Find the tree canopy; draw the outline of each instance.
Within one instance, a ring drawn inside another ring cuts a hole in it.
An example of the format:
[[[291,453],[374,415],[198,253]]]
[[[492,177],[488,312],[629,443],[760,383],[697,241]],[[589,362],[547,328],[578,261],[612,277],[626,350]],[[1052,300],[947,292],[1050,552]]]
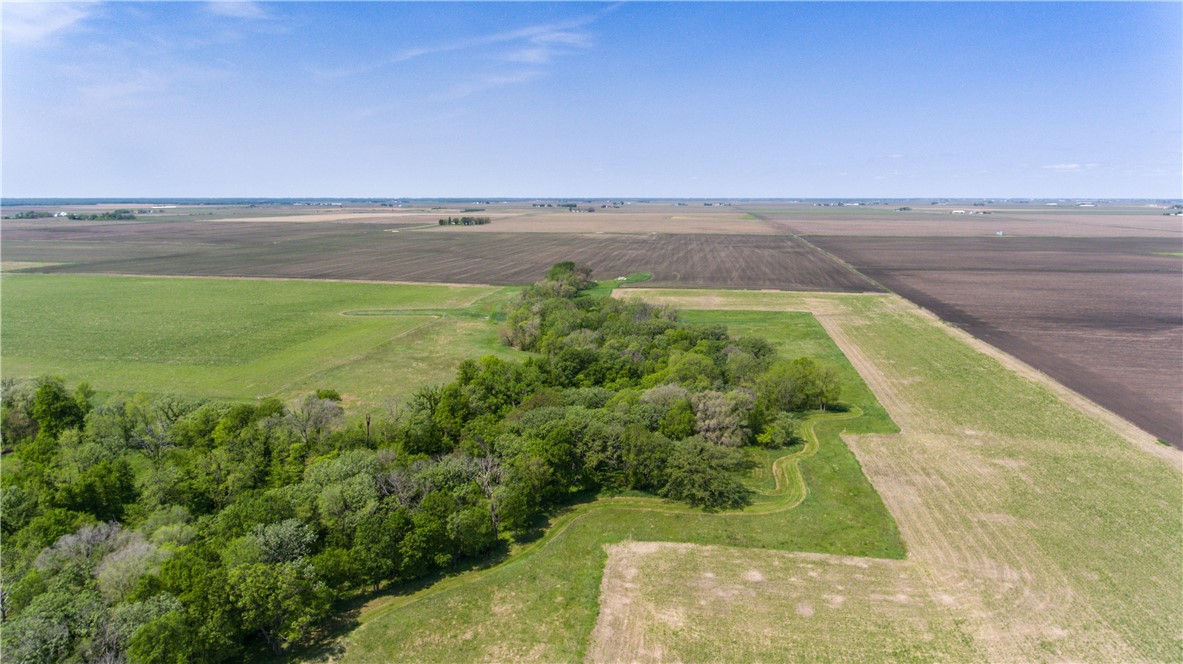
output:
[[[741,507],[750,499],[740,474],[751,465],[744,445],[777,447],[796,443],[799,412],[833,405],[839,397],[836,373],[808,359],[783,360],[764,339],[732,338],[723,327],[687,324],[674,310],[634,300],[590,296],[591,270],[571,262],[557,264],[509,306],[502,333],[505,342],[533,354],[521,363],[490,356],[463,361],[449,383],[421,388],[398,410],[372,424],[346,419],[336,390],[321,390],[295,403],[198,401],[168,396],[113,397],[98,405],[85,383],[72,392],[57,378],[4,382],[0,425],[7,449],[0,484],[0,526],[4,539],[0,603],[5,657],[18,661],[77,659],[139,662],[239,660],[311,637],[338,598],[366,589],[401,583],[488,553],[544,522],[553,509],[603,492],[640,491],[711,510]]]

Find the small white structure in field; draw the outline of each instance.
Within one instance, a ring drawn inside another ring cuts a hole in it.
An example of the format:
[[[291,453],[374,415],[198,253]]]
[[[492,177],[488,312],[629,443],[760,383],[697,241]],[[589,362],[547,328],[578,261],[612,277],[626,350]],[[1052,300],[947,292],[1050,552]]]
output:
[[[59,211],[61,212],[56,212],[53,216],[56,218],[63,218],[68,217],[68,213],[64,211]]]
[[[951,213],[955,215],[962,215],[966,214],[966,210],[952,210]]]
[[[1005,235],[1004,231],[998,230],[1000,231],[996,231],[995,235],[998,236],[1003,236]]]

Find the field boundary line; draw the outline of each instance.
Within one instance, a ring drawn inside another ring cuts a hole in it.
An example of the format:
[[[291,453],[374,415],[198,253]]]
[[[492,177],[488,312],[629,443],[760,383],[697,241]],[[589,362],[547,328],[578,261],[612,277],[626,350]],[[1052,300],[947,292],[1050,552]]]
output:
[[[786,232],[790,236],[799,241],[807,247],[854,274],[881,291],[888,292],[893,292],[875,280],[859,271],[851,264],[807,240],[804,236],[784,223],[771,220],[764,215],[752,212],[745,208],[741,208],[744,212]]]
[[[840,291],[737,288],[710,288],[679,286],[664,287],[652,286],[633,287],[622,286],[612,290],[611,297],[625,298],[633,294],[641,295],[649,292],[674,297],[682,297],[678,295],[670,295],[671,292],[697,293],[702,294],[717,292],[742,294],[751,293],[794,295],[805,297],[859,298],[874,297],[885,297],[897,294],[889,291],[847,292]],[[773,307],[750,303],[745,303],[732,307],[719,307],[691,306],[685,308],[708,311],[794,311],[814,313],[814,310],[804,302],[795,309],[796,304],[780,303]],[[687,296],[688,299],[699,296]]]
[[[417,286],[435,286],[473,288],[492,288],[494,292],[505,289],[507,285],[477,283],[441,282],[331,278],[305,277],[279,277],[224,275],[182,275],[160,274],[143,274],[108,272],[68,272],[70,273],[23,271],[37,268],[25,268],[20,271],[5,272],[8,274],[16,274],[35,275],[47,277],[98,276],[145,279],[200,279],[250,281],[352,283]],[[54,263],[53,265],[63,265],[63,263]],[[486,296],[476,299],[473,303]]]
[[[1102,406],[1014,356],[945,321],[933,312],[920,306],[897,294],[892,293],[906,309],[911,308],[917,314],[937,324],[945,333],[975,350],[993,359],[1020,376],[1046,388],[1070,406],[1099,421],[1136,447],[1166,462],[1179,472],[1183,472],[1183,450],[1159,443],[1156,437],[1112,411]]]
[[[766,311],[804,311],[812,314],[844,353],[889,413],[900,410],[903,402],[890,396],[891,389],[883,390],[884,380],[872,386],[866,362],[856,362],[854,356],[860,352],[851,341],[838,339],[842,336],[841,326],[832,320],[828,326],[822,319],[835,312],[823,309],[808,298],[822,296],[839,298],[876,296],[891,302],[900,311],[910,311],[931,322],[955,339],[993,359],[1009,370],[1046,388],[1070,406],[1097,420],[1139,449],[1165,462],[1176,470],[1183,472],[1183,451],[1159,443],[1156,437],[1112,411],[1098,404],[1014,356],[941,319],[937,314],[890,290],[882,293],[817,293],[809,291],[762,291],[731,289],[698,289],[692,288],[670,289],[648,287],[631,289],[639,293],[649,291],[660,297],[665,290],[667,298],[681,300],[671,304],[676,307],[704,310]],[[767,292],[799,296],[801,301],[767,305],[743,302],[728,307],[722,302],[707,302],[708,293],[718,291],[737,293]],[[673,290],[683,291],[686,295],[671,294]],[[891,416],[898,426],[900,419]],[[888,408],[888,400],[894,405]]]

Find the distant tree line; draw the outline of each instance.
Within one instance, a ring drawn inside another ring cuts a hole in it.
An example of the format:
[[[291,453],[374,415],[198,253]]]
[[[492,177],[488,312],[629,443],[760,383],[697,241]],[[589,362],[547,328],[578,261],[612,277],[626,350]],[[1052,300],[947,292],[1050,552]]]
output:
[[[125,209],[118,209],[107,212],[85,215],[74,213],[69,213],[68,218],[74,220],[133,220],[137,218],[131,210]]]
[[[22,211],[10,216],[6,216],[3,218],[14,219],[34,219],[55,217],[54,213],[37,210],[30,210],[26,211]]]
[[[71,220],[133,220],[137,218],[131,209],[117,209],[105,212],[86,215],[72,212],[66,214],[65,217]],[[57,217],[57,214],[45,211],[31,211],[23,211],[6,218],[17,219],[33,219]]]
[[[418,390],[408,402],[379,418],[345,421],[338,392],[325,389],[288,406],[274,399],[246,404],[139,395],[96,404],[85,382],[71,391],[58,379],[4,383],[0,427],[6,449],[0,484],[0,527],[3,537],[0,613],[5,661],[221,662],[246,660],[314,636],[337,600],[365,590],[406,582],[490,552],[542,525],[555,508],[605,492],[641,491],[713,510],[742,506],[750,497],[738,474],[752,465],[743,445],[778,447],[797,443],[800,413],[835,404],[840,388],[835,372],[808,359],[784,360],[763,338],[731,338],[723,327],[686,324],[670,308],[588,294],[590,269],[562,262],[522,293],[505,316],[504,341],[535,354],[521,363],[489,356],[460,363],[454,381]]]
[[[450,217],[438,219],[438,224],[442,226],[453,225],[469,226],[489,224],[491,220],[489,217],[471,216]]]

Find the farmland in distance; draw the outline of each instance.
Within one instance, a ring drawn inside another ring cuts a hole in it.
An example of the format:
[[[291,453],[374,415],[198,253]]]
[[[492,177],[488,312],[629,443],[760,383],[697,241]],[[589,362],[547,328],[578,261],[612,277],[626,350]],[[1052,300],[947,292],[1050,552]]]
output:
[[[5,241],[0,251],[4,261],[55,263],[59,265],[37,268],[39,272],[162,275],[262,277],[496,284],[530,283],[556,261],[573,260],[590,264],[598,278],[609,279],[637,272],[653,273],[652,285],[860,292],[879,289],[837,262],[789,235],[649,233],[527,233],[477,232],[470,228],[408,227],[377,224],[270,222],[127,223],[74,228],[65,222],[5,224]]]
[[[580,204],[581,212],[534,207],[528,203],[428,203],[396,209],[365,205],[316,209],[308,207],[177,206],[132,222],[101,222],[4,220],[3,265],[39,272],[267,277],[423,282],[514,284],[531,282],[556,260],[587,262],[603,280],[645,271],[653,275],[648,286],[866,292],[885,286],[1016,356],[1174,445],[1183,445],[1183,272],[1183,223],[1163,205],[1122,203],[1066,204],[884,202],[876,205],[774,201],[737,201],[727,204],[637,202],[622,206]],[[435,219],[466,214],[490,216],[491,224],[474,227],[439,227]]]

